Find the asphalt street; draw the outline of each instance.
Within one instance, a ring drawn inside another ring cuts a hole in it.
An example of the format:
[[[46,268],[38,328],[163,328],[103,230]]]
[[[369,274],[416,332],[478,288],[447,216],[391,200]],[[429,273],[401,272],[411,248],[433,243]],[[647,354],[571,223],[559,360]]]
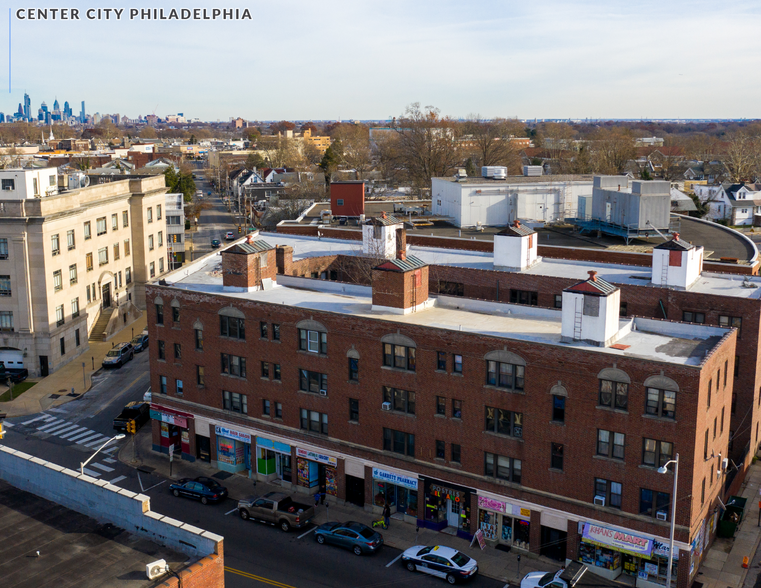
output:
[[[200,174],[196,173],[196,187],[203,192],[203,200],[212,204],[212,208],[201,212],[200,219],[197,230],[186,234],[186,239],[190,241],[194,249],[193,259],[196,259],[212,251],[211,240],[218,239],[224,246],[225,240],[225,232],[230,231],[235,231],[235,238],[238,236],[234,215],[228,212],[220,197],[216,195],[209,183],[204,180]],[[212,195],[207,194],[211,191]]]

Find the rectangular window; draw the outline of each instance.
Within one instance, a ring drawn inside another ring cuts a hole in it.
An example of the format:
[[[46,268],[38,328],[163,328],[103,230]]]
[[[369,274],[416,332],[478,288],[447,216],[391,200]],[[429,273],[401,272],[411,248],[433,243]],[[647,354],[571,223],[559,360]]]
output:
[[[280,325],[275,323],[272,324],[273,335],[272,339],[275,341],[279,341],[280,339]]]
[[[113,245],[113,258],[115,261],[120,259],[120,248],[118,243]]]
[[[486,381],[487,385],[497,386],[503,388],[521,391],[524,389],[524,366],[494,361],[487,361],[487,377]]]
[[[264,339],[268,339],[268,324],[265,322],[260,322],[260,337]]]
[[[156,316],[156,321],[158,325],[163,325],[164,321],[163,304],[155,304]]]
[[[151,278],[155,277],[155,262],[151,262],[149,265],[149,275]]]
[[[266,362],[262,361],[261,364],[261,377],[269,379],[269,362]]]
[[[181,344],[179,343],[174,343],[174,358],[176,361],[181,360],[182,356],[181,349]]]
[[[244,319],[224,316],[220,316],[220,335],[226,337],[243,340],[245,340],[245,330]]]
[[[551,463],[550,468],[563,471],[564,445],[556,443],[551,443]]]
[[[642,464],[651,467],[660,467],[672,459],[673,453],[673,443],[644,438],[643,441],[643,451]]]
[[[246,360],[242,357],[221,353],[221,373],[224,374],[244,378],[246,377]]]
[[[56,234],[51,236],[51,245],[52,255],[55,256],[60,254],[60,249],[59,236],[60,235]]]
[[[305,351],[314,353],[327,354],[327,333],[311,330],[299,329],[299,349]]]
[[[485,409],[485,430],[491,432],[515,437],[522,438],[522,413],[519,413],[511,411],[487,406]]]
[[[383,449],[386,451],[391,451],[398,454],[415,457],[415,435],[386,428],[383,428]]]
[[[598,317],[599,315],[599,297],[591,295],[584,295],[583,315],[587,316]]]
[[[205,386],[205,370],[204,366],[196,366],[197,384],[197,386],[201,387]]]
[[[14,332],[13,312],[11,311],[0,311],[0,331],[5,332]]]
[[[132,281],[131,272],[131,267],[130,269],[129,267],[125,269],[125,281],[128,286]]]
[[[160,376],[159,379],[160,386],[159,391],[160,394],[167,394],[167,377],[165,376]]]
[[[384,344],[384,366],[411,371],[416,371],[416,348],[391,344]]]
[[[349,420],[351,421],[358,422],[359,418],[359,400],[349,398]]]
[[[462,401],[458,399],[452,399],[452,418],[461,419],[462,417]]]
[[[708,380],[707,399],[707,408],[710,408],[711,404],[712,388],[712,380]]]
[[[622,484],[616,482],[612,482],[604,479],[596,478],[594,494],[595,498],[600,497],[604,498],[605,502],[605,506],[620,509],[622,502]]]
[[[122,214],[122,227],[125,228],[129,226],[129,215],[128,211],[123,211]]]
[[[727,383],[728,367],[728,360],[725,360],[724,369],[723,388],[726,388]]]
[[[87,240],[91,239],[91,222],[87,220],[84,224],[84,239]]]
[[[9,255],[8,246],[8,238],[0,238],[0,260],[7,260]]]
[[[199,350],[203,350],[203,330],[201,329],[195,329],[195,349]]]
[[[301,429],[320,434],[327,435],[328,433],[328,416],[327,414],[301,408],[300,411],[300,423]]]
[[[87,285],[86,288],[86,297],[87,303],[90,303],[92,299],[91,298],[91,292],[90,285]]]
[[[61,270],[56,270],[53,274],[53,280],[54,290],[59,292],[62,288],[62,274]]]
[[[554,297],[554,308],[558,309],[562,309],[562,294],[555,294]]]
[[[270,400],[264,399],[262,402],[262,414],[265,416],[270,416],[271,410],[271,405]]]
[[[437,370],[446,371],[447,367],[447,360],[446,362],[447,354],[444,352],[437,352]]]
[[[450,453],[451,457],[450,461],[457,464],[461,463],[461,445],[452,443],[450,446]]]
[[[159,204],[157,204],[156,207],[156,216],[157,220],[161,220],[162,218],[162,206]]]
[[[742,336],[741,335],[742,318],[725,315],[719,315],[719,327],[729,328],[733,327],[738,329],[738,337]]]
[[[57,326],[62,326],[64,323],[64,309],[63,305],[60,305],[56,307],[56,322]]]
[[[484,454],[484,476],[493,477],[519,484],[521,483],[522,464],[521,460],[486,452]]]
[[[75,249],[76,244],[75,243],[75,234],[74,230],[68,230],[67,233],[67,250],[71,250]]]
[[[78,317],[80,313],[79,304],[79,298],[76,298],[71,301],[72,314],[72,318],[74,318]]]
[[[116,231],[117,229],[118,231],[118,215],[114,213],[114,214],[111,215],[111,220],[112,230]]]
[[[658,514],[660,520],[670,520],[670,494],[667,493],[654,491],[649,489],[641,488],[640,493],[640,513],[655,518]]]
[[[646,414],[672,419],[675,419],[675,412],[676,392],[672,391],[655,389],[656,388],[647,388]]]
[[[160,360],[164,360],[166,359],[165,354],[165,342],[160,340],[157,343],[158,359]]]
[[[180,307],[178,306],[172,306],[172,321],[176,323],[180,321]]]
[[[299,370],[300,380],[300,390],[307,392],[326,395],[327,391],[327,375],[320,373],[301,369]]]
[[[159,265],[159,273],[163,273],[164,271],[164,258],[162,257],[160,257],[158,261]]]
[[[80,329],[75,329],[75,346],[78,347],[81,345],[80,333]]]
[[[3,191],[11,191],[15,190],[15,179],[2,179],[1,182]]]
[[[108,263],[108,248],[106,247],[105,247],[98,249],[99,265],[100,266],[104,265]]]
[[[87,253],[86,256],[86,271],[93,271],[93,254],[91,253]]]
[[[453,369],[454,373],[458,373],[462,374],[463,370],[463,356],[456,354],[453,357],[454,362],[453,365]]]
[[[276,401],[275,406],[275,418],[282,419],[282,404]]]
[[[598,430],[597,451],[597,455],[623,460],[624,458],[625,435],[621,433],[618,433],[605,430]]]
[[[127,239],[123,241],[124,251],[124,256],[126,257],[130,256],[131,251],[130,250],[130,241],[131,240]]]
[[[147,221],[148,223],[152,223],[153,221],[153,212],[151,207],[147,208]]]
[[[224,409],[239,413],[247,414],[247,396],[242,394],[227,391],[223,391],[223,405]]]
[[[392,410],[408,414],[415,414],[416,396],[415,392],[408,391],[384,386],[383,389],[383,403],[387,402],[391,404]]]
[[[552,398],[553,403],[552,416],[552,421],[560,423],[564,423],[565,415],[565,409],[566,397],[557,395],[553,395]]]
[[[683,316],[682,321],[684,322],[697,323],[701,324],[705,323],[705,314],[701,312],[683,311]]]
[[[720,434],[723,434],[724,427],[724,423],[725,409],[726,408],[722,407],[721,415],[720,428]]]
[[[349,381],[358,381],[358,365],[359,359],[350,357],[348,359],[348,363]]]
[[[437,396],[436,405],[436,414],[446,416],[446,398],[441,396]]]
[[[273,364],[273,380],[278,381],[282,380],[281,379],[281,369],[280,364]]]
[[[599,405],[620,410],[628,410],[628,383],[622,382],[616,382],[608,380],[600,380],[599,401]]]
[[[152,234],[148,236],[148,247],[149,251],[153,251],[154,249],[154,238]]]
[[[60,347],[60,351],[61,355],[65,355],[66,351],[65,346],[65,339],[64,337],[60,337],[59,342]]]
[[[11,280],[10,275],[0,275],[0,296],[5,296],[9,297],[12,295],[11,284]]]
[[[159,231],[157,234],[158,244],[159,248],[163,246],[163,231]]]
[[[619,315],[620,317],[624,317],[628,316],[628,307],[626,302],[620,302],[619,309]]]
[[[96,234],[99,236],[107,233],[106,217],[103,217],[96,219]]]
[[[525,291],[521,290],[511,289],[510,292],[510,303],[516,304],[520,304],[538,306],[538,292],[530,291]]]

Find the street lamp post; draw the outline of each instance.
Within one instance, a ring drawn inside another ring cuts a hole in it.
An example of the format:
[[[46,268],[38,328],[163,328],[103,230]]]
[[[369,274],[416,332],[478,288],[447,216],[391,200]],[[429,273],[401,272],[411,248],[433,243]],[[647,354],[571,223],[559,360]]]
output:
[[[111,442],[115,440],[119,440],[124,438],[126,436],[123,434],[119,434],[109,439],[98,448],[93,454],[93,455],[80,465],[80,473],[84,475],[84,468],[103,448]]]
[[[667,581],[666,588],[671,588],[672,572],[674,545],[675,518],[676,514],[676,500],[678,476],[679,454],[677,453],[674,459],[667,462],[657,470],[659,473],[664,474],[668,472],[667,466],[674,463],[674,475],[673,488],[671,500],[671,514],[670,535],[668,561],[667,572]]]

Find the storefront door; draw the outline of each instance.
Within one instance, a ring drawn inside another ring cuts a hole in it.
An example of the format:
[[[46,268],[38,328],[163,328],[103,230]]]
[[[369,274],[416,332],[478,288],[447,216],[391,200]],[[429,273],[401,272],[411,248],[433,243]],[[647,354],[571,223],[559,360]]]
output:
[[[277,453],[275,455],[276,471],[277,477],[282,480],[288,482],[292,482],[291,456],[283,454]]]
[[[201,460],[206,462],[210,462],[210,438],[198,435],[196,437],[197,458]]]
[[[447,525],[456,528],[460,528],[460,513],[461,515],[460,503],[449,499],[451,500],[447,500]]]

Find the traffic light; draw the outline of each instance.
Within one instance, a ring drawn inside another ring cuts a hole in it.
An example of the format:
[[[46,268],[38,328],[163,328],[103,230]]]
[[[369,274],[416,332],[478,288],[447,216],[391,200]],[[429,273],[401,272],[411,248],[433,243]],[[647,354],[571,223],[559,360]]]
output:
[[[239,234],[243,231],[242,230],[241,226],[238,226],[238,232]]]
[[[130,433],[134,435],[136,432],[136,421],[133,419],[127,422],[127,432]]]
[[[177,241],[177,235],[175,234],[172,235],[173,239],[173,243],[176,243]]]
[[[4,433],[2,421],[0,421],[0,439],[3,439],[4,437],[5,431]]]

